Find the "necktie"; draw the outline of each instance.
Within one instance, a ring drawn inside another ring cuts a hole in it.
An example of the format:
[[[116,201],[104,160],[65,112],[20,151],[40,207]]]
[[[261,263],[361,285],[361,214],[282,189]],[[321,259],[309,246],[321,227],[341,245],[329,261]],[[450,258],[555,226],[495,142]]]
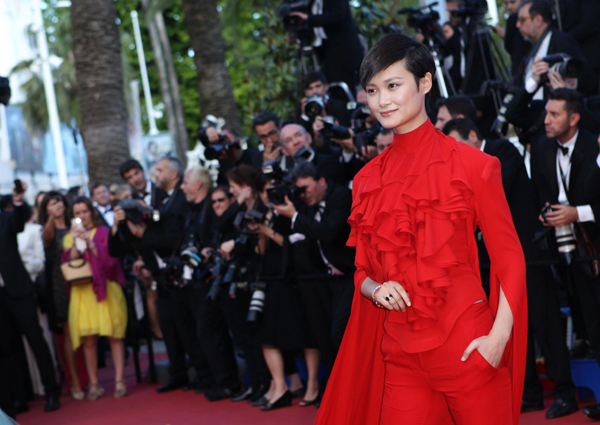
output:
[[[569,152],[569,148],[561,145],[561,144],[557,142],[557,148],[562,152],[563,156],[567,156]]]

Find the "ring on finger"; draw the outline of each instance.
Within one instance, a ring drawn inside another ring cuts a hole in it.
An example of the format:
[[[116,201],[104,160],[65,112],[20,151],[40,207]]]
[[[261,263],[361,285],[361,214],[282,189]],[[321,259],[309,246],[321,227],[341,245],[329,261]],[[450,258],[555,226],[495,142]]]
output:
[[[392,294],[389,294],[388,296],[391,300],[393,298]]]
[[[390,301],[390,297],[388,295],[387,297],[386,295],[385,300],[389,302]]]

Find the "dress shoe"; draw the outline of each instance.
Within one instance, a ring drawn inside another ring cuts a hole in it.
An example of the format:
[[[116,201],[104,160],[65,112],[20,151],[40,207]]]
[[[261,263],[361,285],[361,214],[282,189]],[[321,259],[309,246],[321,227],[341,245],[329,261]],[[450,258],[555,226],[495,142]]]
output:
[[[596,421],[600,421],[600,403],[598,404],[592,405],[582,408],[583,413],[589,418],[594,420]]]
[[[260,407],[265,405],[269,403],[269,399],[264,396],[258,400],[251,403],[251,406],[254,407]]]
[[[13,404],[14,414],[19,414],[24,413],[29,411],[29,407],[27,402],[26,401],[16,400]]]
[[[217,401],[231,398],[233,396],[238,392],[238,388],[231,388],[215,387],[210,389],[204,393],[205,398],[209,401]]]
[[[268,392],[270,386],[262,385],[260,386],[259,386],[258,390],[254,390],[252,394],[247,400],[249,403],[253,403],[259,400]]]
[[[235,402],[243,401],[247,399],[253,395],[252,387],[248,387],[245,391],[238,395],[231,398],[232,401]]]
[[[284,407],[288,407],[292,405],[292,393],[288,390],[280,397],[276,401],[268,403],[261,407],[261,411],[268,411],[273,410]]]
[[[169,380],[166,384],[157,388],[156,387],[156,392],[160,393],[164,393],[183,388],[185,386],[190,384],[187,380]]]
[[[526,401],[527,400],[523,400],[521,406],[521,413],[540,411],[544,409],[544,405],[543,401],[538,403]]]
[[[560,399],[556,399],[552,407],[547,411],[545,415],[547,419],[553,419],[563,417],[572,414],[578,410],[578,406],[577,402],[573,400],[567,401]]]
[[[320,391],[316,394],[318,395],[312,400],[308,400],[304,399],[299,403],[299,407],[306,407],[308,406],[317,404],[320,400],[320,396],[321,392]]]
[[[45,412],[50,412],[58,410],[60,407],[60,403],[59,396],[56,394],[51,394],[53,395],[48,395],[46,399]]]

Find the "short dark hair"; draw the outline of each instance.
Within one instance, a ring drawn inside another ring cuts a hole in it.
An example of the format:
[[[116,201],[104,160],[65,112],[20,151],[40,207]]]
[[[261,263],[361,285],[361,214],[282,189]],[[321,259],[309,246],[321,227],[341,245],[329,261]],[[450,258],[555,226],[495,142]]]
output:
[[[257,114],[253,121],[253,129],[255,130],[257,126],[266,124],[272,121],[275,125],[278,129],[280,124],[279,119],[276,114],[270,111],[265,111],[258,114]]]
[[[108,191],[109,190],[110,192],[108,185],[104,183],[95,183],[91,188],[90,193],[92,197],[94,195],[94,191],[98,188],[102,186],[106,187]]]
[[[227,196],[225,197],[231,198],[232,195],[229,190],[229,186],[223,185],[219,185],[211,190],[210,195],[211,195],[217,192],[222,192]]]
[[[85,204],[90,211],[92,218],[92,224],[96,227],[100,224],[99,221],[98,214],[91,200],[84,196],[80,196],[74,200],[70,208],[71,212],[71,216],[74,217],[74,206],[78,204]],[[67,223],[68,226],[71,223]]]
[[[65,223],[68,227],[70,225],[71,215],[70,205],[69,201],[65,195],[58,191],[50,191],[45,194],[40,204],[38,211],[38,224],[45,226],[48,220],[47,207],[51,199],[60,199],[64,205],[65,211]]]
[[[477,127],[474,122],[469,119],[465,118],[455,118],[448,121],[444,126],[442,132],[448,136],[450,132],[454,131],[458,132],[461,137],[466,140],[468,138],[471,131],[475,131],[478,140],[482,140],[481,135]]]
[[[303,89],[305,89],[309,88],[310,84],[311,84],[317,81],[321,81],[323,84],[327,85],[328,83],[326,78],[325,75],[320,72],[316,71],[311,71],[306,74],[302,79]]]
[[[565,101],[564,109],[566,110],[569,116],[575,113],[581,114],[584,108],[583,103],[583,97],[581,93],[577,91],[572,89],[563,88],[559,88],[550,92],[549,96],[549,100],[560,100]]]
[[[454,118],[459,115],[463,115],[466,119],[467,118],[473,122],[477,121],[476,120],[476,107],[473,101],[469,97],[462,95],[455,96],[451,96],[447,98],[441,98],[437,100],[436,104],[436,108],[439,110],[440,107],[445,106],[448,110],[449,114]]]
[[[125,179],[125,174],[129,172],[130,170],[134,169],[138,169],[142,171],[143,172],[144,170],[140,163],[136,160],[132,158],[126,160],[120,165],[119,170],[120,174],[123,179]]]
[[[227,179],[239,185],[246,185],[250,187],[255,194],[261,193],[262,187],[262,181],[260,175],[262,174],[257,169],[250,165],[246,164],[241,164],[241,165],[231,168],[226,174]]]
[[[168,166],[170,171],[176,171],[178,179],[182,180],[184,176],[184,167],[182,161],[175,157],[167,155],[160,158],[159,162],[164,160],[168,161]]]
[[[552,24],[553,15],[552,11],[554,6],[546,0],[522,0],[519,6],[519,10],[527,4],[530,4],[529,14],[532,20],[536,16],[540,15],[545,23]]]
[[[302,161],[295,165],[291,172],[291,179],[294,184],[298,179],[311,177],[316,181],[320,180],[324,175],[318,167],[312,163],[307,161]]]
[[[393,132],[395,130],[392,128],[384,128],[382,127],[379,133],[381,135],[387,135]]]
[[[390,67],[396,62],[404,60],[404,65],[407,70],[413,74],[418,88],[421,80],[429,72],[433,78],[435,75],[435,65],[431,53],[427,47],[407,36],[399,33],[396,33],[387,35],[378,41],[369,51],[363,61],[360,68],[360,84],[364,90],[374,76]]]

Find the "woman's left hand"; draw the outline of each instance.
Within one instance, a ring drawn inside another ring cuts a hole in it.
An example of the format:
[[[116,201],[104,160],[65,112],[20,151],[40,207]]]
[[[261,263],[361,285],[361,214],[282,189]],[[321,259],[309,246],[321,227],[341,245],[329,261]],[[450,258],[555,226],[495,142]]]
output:
[[[464,352],[461,360],[466,361],[474,350],[478,350],[481,355],[489,364],[495,368],[497,368],[500,363],[507,342],[490,334],[488,335],[477,338],[472,341]]]

